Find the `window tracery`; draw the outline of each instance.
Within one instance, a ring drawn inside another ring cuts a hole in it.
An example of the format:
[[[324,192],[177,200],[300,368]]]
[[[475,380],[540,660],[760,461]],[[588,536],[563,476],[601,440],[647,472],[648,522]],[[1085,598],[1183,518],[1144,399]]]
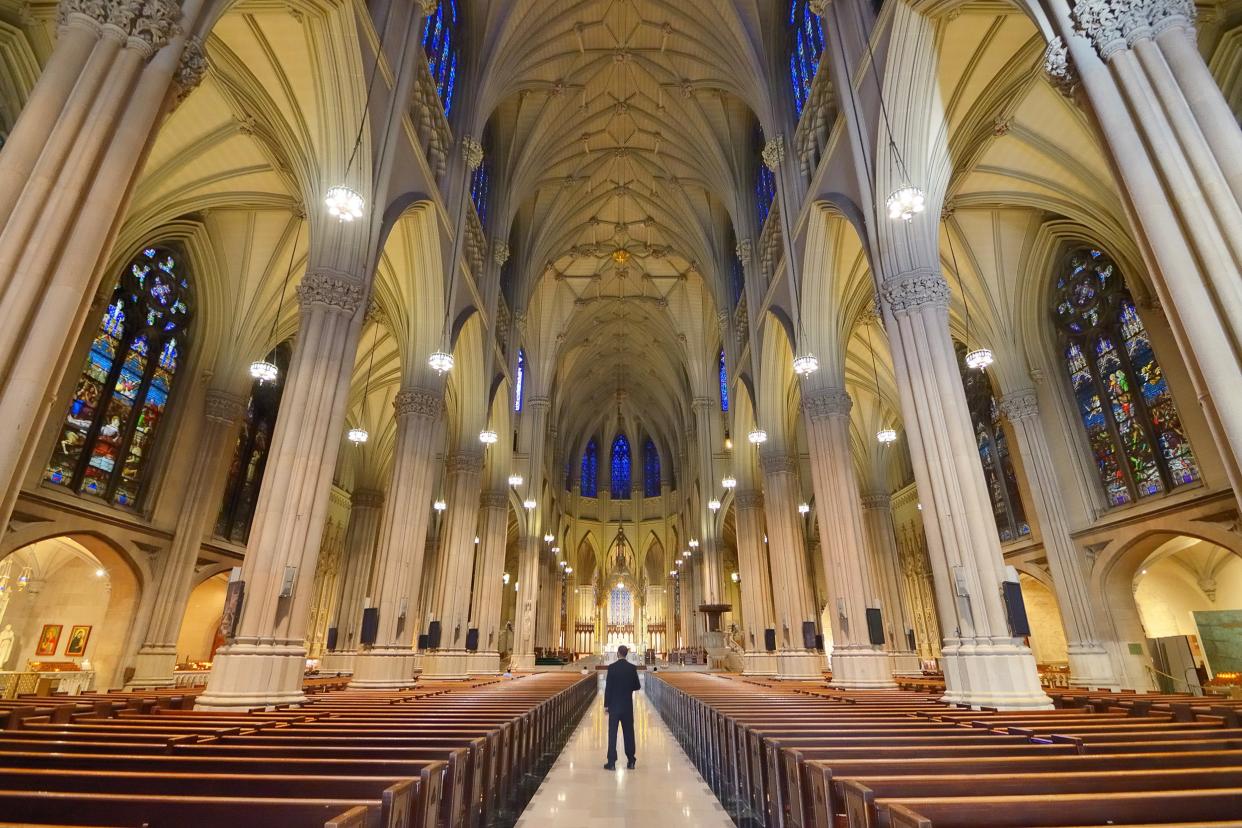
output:
[[[446,116],[450,113],[455,96],[459,58],[460,17],[459,0],[441,0],[433,13],[425,18],[422,42],[432,79],[436,86]]]
[[[652,439],[648,438],[644,445],[644,497],[658,497],[661,492],[661,473],[659,453]]]
[[[619,434],[614,440],[611,451],[610,478],[610,491],[612,499],[621,499],[628,498],[631,493],[631,455],[629,442],[624,434]]]
[[[593,436],[584,450],[581,463],[581,472],[579,484],[580,495],[584,497],[596,497],[598,490],[598,444]]]
[[[800,117],[810,94],[825,46],[825,38],[821,18],[810,9],[810,0],[790,0],[790,10],[787,23],[790,79],[796,115]]]

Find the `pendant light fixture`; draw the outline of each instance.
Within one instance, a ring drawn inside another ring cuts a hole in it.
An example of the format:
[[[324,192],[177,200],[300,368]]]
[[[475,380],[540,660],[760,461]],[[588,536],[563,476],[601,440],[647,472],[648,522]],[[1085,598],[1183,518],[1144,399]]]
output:
[[[721,483],[722,487],[728,490],[734,489],[737,485],[737,480],[730,474],[723,478]]]
[[[756,427],[749,432],[748,437],[749,442],[754,445],[759,445],[765,443],[768,438],[766,431]]]
[[[956,259],[955,249],[952,238],[952,227],[946,227],[946,237],[949,243],[951,258],[963,301],[965,315],[966,335],[968,340],[972,333],[971,314],[968,293],[965,287],[964,280]],[[985,347],[981,347],[967,352],[964,359],[965,365],[972,370],[986,370],[994,361],[993,351]]]
[[[291,252],[289,263],[278,300],[278,305],[269,336],[269,341],[274,341],[280,315],[283,309],[283,300],[294,265],[297,248],[302,229],[302,219],[299,215],[298,226]],[[279,368],[269,359],[265,358],[251,363],[249,370],[251,376],[260,383],[273,382],[279,378]]]
[[[873,371],[873,376],[877,397],[879,396],[880,390],[880,383],[878,375],[878,369],[876,361],[869,323],[867,323],[866,328],[867,344]],[[876,436],[877,441],[883,445],[891,444],[897,440],[897,432],[891,428],[883,428],[877,431]]]
[[[355,221],[363,216],[365,204],[363,197],[354,189],[342,183],[328,189],[325,195],[324,203],[329,213],[343,223]],[[347,181],[361,143],[379,62],[380,54],[377,50],[368,81],[364,105],[354,143],[343,177]]]
[[[494,430],[488,429],[483,429],[479,435],[479,440],[486,445],[492,445],[498,442],[498,435]]]
[[[364,388],[364,394],[362,400],[362,407],[365,411],[366,400],[369,395],[369,385],[372,374],[375,353],[377,349],[379,336],[379,326],[376,322],[375,333],[369,356],[367,373]],[[369,435],[366,429],[360,426],[355,426],[347,431],[347,439],[356,445],[360,445],[367,442]]]

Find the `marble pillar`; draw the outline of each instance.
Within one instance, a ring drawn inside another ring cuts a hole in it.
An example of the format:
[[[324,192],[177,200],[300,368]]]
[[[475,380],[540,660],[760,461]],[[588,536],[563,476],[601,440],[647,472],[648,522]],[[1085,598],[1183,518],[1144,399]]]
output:
[[[846,689],[894,688],[892,661],[880,642],[870,641],[867,611],[878,609],[884,619],[895,610],[874,573],[863,527],[857,480],[851,448],[850,423],[851,399],[843,387],[829,387],[803,393],[803,402],[812,476],[818,507],[823,564],[828,586],[828,613],[832,620],[832,685]]]
[[[176,646],[187,604],[192,589],[198,556],[204,537],[219,511],[226,474],[233,452],[238,424],[245,413],[245,400],[224,391],[211,389],[206,394],[203,426],[197,442],[190,475],[170,548],[161,568],[155,591],[156,600],[145,641],[135,657],[133,677],[125,684],[129,688],[172,687],[177,654]]]
[[[1005,394],[999,404],[1002,412],[1011,425],[1031,494],[1039,531],[1052,575],[1067,642],[1071,684],[1084,687],[1120,689],[1121,685],[1113,666],[1113,660],[1100,638],[1080,551],[1071,537],[1069,522],[1060,495],[1060,487],[1040,416],[1035,391],[1027,388]]]
[[[704,502],[698,521],[694,524],[700,545],[697,556],[700,579],[701,600],[707,605],[720,605],[723,600],[723,581],[720,552],[716,528],[716,514],[707,509]],[[718,404],[715,399],[708,397],[695,397],[692,402],[692,409],[695,420],[696,454],[698,461],[698,475],[704,500],[712,497],[719,483],[713,472],[713,457],[712,432],[710,418]],[[712,642],[717,646],[723,646],[723,636],[716,636],[721,640]]]
[[[821,678],[824,664],[822,656],[806,645],[803,626],[808,622],[815,626],[816,612],[810,599],[811,577],[807,564],[804,537],[797,510],[800,498],[796,462],[781,450],[763,454],[761,461],[764,478],[764,497],[777,643],[777,678],[788,679]]]
[[[471,614],[473,623],[479,630],[479,651],[471,657],[471,674],[499,674],[500,662],[501,611],[508,522],[509,497],[507,489],[485,491],[480,498],[481,514],[480,542],[474,585],[474,608]]]
[[[892,510],[891,497],[886,491],[866,493],[861,499],[868,550],[876,572],[885,606],[891,609],[885,614],[894,674],[921,675],[921,667],[918,654],[911,646],[908,636],[915,628],[910,601],[903,589],[901,565]]]
[[[939,270],[933,233],[929,233],[920,247],[890,243],[884,259],[890,263],[929,262],[898,270],[884,279],[881,286],[885,329],[889,337],[906,433],[919,495],[944,635],[941,662],[945,673],[947,702],[1007,709],[1049,708],[1052,704],[1042,690],[1032,654],[1022,640],[1010,632],[1001,593],[1005,568],[962,386],[948,320],[949,290]]]
[[[335,626],[337,631],[336,648],[324,654],[320,661],[323,672],[352,673],[357,652],[363,609],[370,596],[369,586],[381,519],[384,494],[378,490],[359,488],[352,493],[348,527],[346,531],[343,572],[340,595],[337,604]]]
[[[408,386],[397,393],[394,403],[397,428],[392,475],[386,500],[367,596],[378,611],[379,623],[374,646],[359,645],[350,687],[378,689],[408,686],[414,682],[415,665],[414,638],[418,632],[416,604],[410,597],[412,586],[421,582],[427,527],[430,517],[434,438],[443,406],[441,392]]]
[[[542,510],[546,505],[537,503],[535,509],[524,509],[519,518],[519,553],[513,646],[510,668],[516,670],[533,670],[540,575],[540,556],[543,530]],[[550,400],[545,396],[532,396],[525,405],[523,429],[529,441],[529,466],[523,496],[536,499],[543,486],[543,460]]]
[[[773,598],[767,546],[763,542],[763,498],[759,491],[738,489],[734,498],[744,643],[744,675],[776,675],[776,655],[767,651],[765,643],[765,631],[775,627],[772,603]]]

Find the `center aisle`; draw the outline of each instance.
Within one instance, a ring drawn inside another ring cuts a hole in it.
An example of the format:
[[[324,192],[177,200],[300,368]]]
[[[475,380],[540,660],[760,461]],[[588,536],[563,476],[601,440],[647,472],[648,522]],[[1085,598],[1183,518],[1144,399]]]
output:
[[[637,769],[625,770],[623,739],[618,732],[618,770],[610,772],[602,769],[606,758],[607,716],[602,707],[602,678],[600,693],[518,821],[518,828],[541,826],[572,826],[586,828],[657,825],[731,828],[733,822],[685,754],[643,692],[635,693],[635,729],[637,745]]]

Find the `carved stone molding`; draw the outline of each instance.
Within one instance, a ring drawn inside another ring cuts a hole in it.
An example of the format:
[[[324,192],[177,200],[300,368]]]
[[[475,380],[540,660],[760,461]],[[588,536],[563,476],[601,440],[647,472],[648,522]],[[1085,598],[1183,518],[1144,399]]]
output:
[[[173,0],[62,0],[58,12],[60,25],[84,25],[97,31],[110,30],[125,40],[128,46],[140,50],[147,59],[180,32],[181,7]]]
[[[467,449],[449,454],[445,461],[446,474],[450,476],[461,474],[473,474],[481,471],[484,459],[483,453],[479,450]]]
[[[1062,38],[1057,35],[1048,45],[1045,51],[1043,67],[1044,73],[1050,84],[1066,97],[1072,97],[1079,84],[1079,78],[1076,70],[1070,61],[1067,47]]]
[[[364,488],[359,488],[352,492],[350,499],[353,508],[382,508],[385,498],[385,494],[379,490]]]
[[[766,142],[762,151],[762,159],[765,165],[770,171],[774,172],[778,169],[785,156],[784,138],[783,134],[777,134]]]
[[[765,474],[792,473],[796,472],[797,468],[797,463],[796,459],[783,452],[773,452],[775,453],[762,454],[760,460],[760,464]]]
[[[1076,31],[1090,40],[1102,60],[1106,62],[1115,55],[1142,40],[1158,36],[1171,28],[1183,28],[1189,33],[1194,33],[1196,12],[1193,0],[1077,0],[1071,12]]]
[[[180,62],[174,76],[179,91],[176,97],[176,104],[181,103],[192,91],[198,87],[205,76],[209,66],[201,41],[196,35],[188,39]]]
[[[894,315],[899,316],[928,307],[947,309],[949,304],[949,291],[946,281],[939,272],[928,269],[921,269],[900,275],[884,282],[881,289],[881,298],[887,304]]]
[[[462,156],[469,171],[474,172],[482,164],[484,157],[484,150],[480,142],[472,136],[466,135],[461,140]]]
[[[863,508],[869,510],[890,510],[892,498],[890,494],[886,492],[873,492],[862,495],[861,500]]]
[[[435,12],[439,2],[439,0],[416,0],[417,5],[419,6],[420,10],[425,17],[431,16]]]
[[[511,254],[510,248],[507,242],[499,239],[493,241],[493,260],[497,266],[503,267],[509,259]]]
[[[716,402],[712,397],[693,397],[691,405],[692,411],[708,410],[709,411],[715,406]]]
[[[738,240],[735,251],[736,255],[743,263],[748,263],[753,253],[753,242],[749,238]]]
[[[734,503],[738,509],[758,509],[763,507],[763,496],[761,492],[757,490],[737,490],[734,496]]]
[[[525,405],[532,409],[540,409],[545,411],[550,408],[550,398],[546,396],[532,396],[526,400]]]
[[[219,424],[231,426],[240,420],[244,416],[246,408],[246,401],[239,396],[215,389],[209,389],[206,393],[204,404],[204,415],[208,420]]]
[[[348,314],[355,313],[364,300],[364,287],[360,281],[328,272],[313,271],[306,274],[297,288],[297,296],[304,311],[310,306],[317,305]]]
[[[808,6],[811,12],[820,17],[824,17],[827,13],[829,4],[829,0],[809,0]]]
[[[1036,394],[1033,389],[1021,389],[1004,395],[999,402],[1000,410],[1007,419],[1013,422],[1038,416],[1038,406]]]
[[[844,388],[827,388],[810,392],[802,397],[802,408],[812,421],[818,421],[831,416],[843,416],[848,417],[852,408],[852,399]]]
[[[486,490],[481,494],[480,501],[481,508],[506,509],[509,503],[507,490]]]
[[[83,25],[97,32],[108,20],[109,8],[106,0],[61,0],[58,9],[58,17],[59,25],[64,26],[75,24]]]
[[[1158,36],[1170,28],[1182,27],[1189,33],[1194,34],[1197,9],[1194,0],[1151,0],[1147,3],[1148,21],[1152,28],[1153,36]]]
[[[410,388],[399,391],[395,397],[393,404],[396,415],[399,419],[408,416],[417,416],[432,419],[439,418],[443,409],[443,403],[442,394],[420,388]]]

